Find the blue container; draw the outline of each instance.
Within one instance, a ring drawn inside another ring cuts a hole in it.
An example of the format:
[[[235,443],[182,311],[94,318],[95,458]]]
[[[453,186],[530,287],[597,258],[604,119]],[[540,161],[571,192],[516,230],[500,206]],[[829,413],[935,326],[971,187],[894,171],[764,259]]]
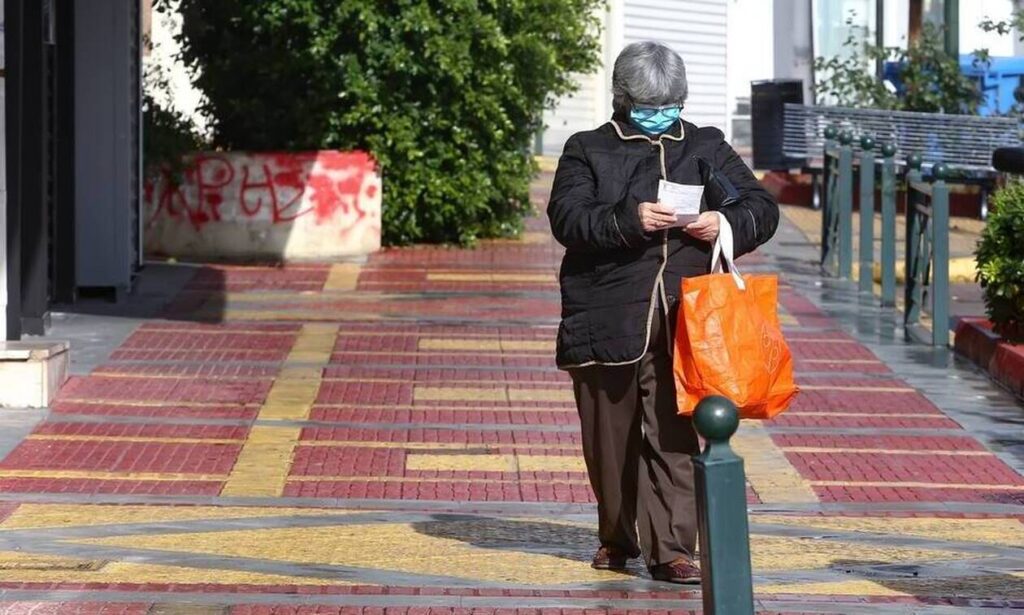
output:
[[[1017,102],[1015,93],[1019,91],[1024,96],[1024,57],[991,57],[988,62],[978,62],[973,54],[960,55],[961,72],[976,82],[984,95],[984,99],[979,107],[979,115],[986,116],[1009,113]]]
[[[984,97],[978,109],[981,116],[988,116],[1009,113],[1017,102],[1015,95],[1018,90],[1024,97],[1024,56],[1006,57],[991,57],[987,63],[978,62],[974,54],[962,54],[960,58],[961,73],[976,82]],[[890,82],[895,86],[897,94],[902,97],[906,91],[899,75],[901,62],[885,62],[883,68],[883,79]]]

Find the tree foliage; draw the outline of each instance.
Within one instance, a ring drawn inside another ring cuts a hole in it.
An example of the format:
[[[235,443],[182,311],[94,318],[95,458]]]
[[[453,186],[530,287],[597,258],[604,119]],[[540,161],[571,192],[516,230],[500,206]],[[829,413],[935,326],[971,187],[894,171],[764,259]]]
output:
[[[528,206],[528,185],[535,166],[529,152],[546,103],[575,89],[569,73],[590,71],[597,66],[599,43],[595,10],[604,4],[601,0],[181,0],[183,60],[195,71],[197,86],[208,100],[204,110],[213,120],[213,145],[227,149],[254,150],[366,149],[381,163],[384,183],[384,240],[391,245],[425,241],[470,244],[480,237],[514,235]]]
[[[907,48],[881,46],[871,43],[865,28],[856,26],[852,15],[846,22],[850,32],[843,45],[846,52],[840,56],[815,58],[814,69],[821,77],[815,85],[815,95],[820,105],[826,102],[848,107],[962,114],[975,114],[983,96],[974,81],[962,74],[958,59],[948,55],[944,49],[942,28],[930,23],[924,24],[919,39]],[[893,92],[877,79],[873,71],[876,61],[897,62],[902,91]]]

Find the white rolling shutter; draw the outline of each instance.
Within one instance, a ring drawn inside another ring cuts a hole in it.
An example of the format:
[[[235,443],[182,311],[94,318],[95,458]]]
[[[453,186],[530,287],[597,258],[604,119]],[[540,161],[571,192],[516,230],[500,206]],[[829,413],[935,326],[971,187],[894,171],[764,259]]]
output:
[[[599,118],[603,104],[600,98],[603,94],[603,79],[599,73],[588,75],[577,75],[573,76],[581,86],[576,93],[559,99],[554,109],[544,113],[545,130],[542,139],[542,153],[546,156],[559,156],[567,139],[574,133],[594,128],[607,118]]]
[[[623,18],[624,44],[647,40],[658,41],[674,49],[683,59],[687,69],[689,96],[684,113],[684,118],[700,126],[712,125],[725,130],[727,121],[727,82],[726,78],[727,16],[728,0],[623,0]]]

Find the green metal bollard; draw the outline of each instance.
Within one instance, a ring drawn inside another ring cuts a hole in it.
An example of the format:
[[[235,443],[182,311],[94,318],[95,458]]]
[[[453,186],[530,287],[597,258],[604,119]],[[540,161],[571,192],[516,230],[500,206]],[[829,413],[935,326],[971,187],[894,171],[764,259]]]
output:
[[[932,263],[930,291],[932,306],[932,345],[946,347],[949,343],[949,188],[945,180],[951,176],[949,167],[941,162],[933,167],[934,182],[932,188],[931,212],[932,248],[933,259]]]
[[[845,130],[839,134],[839,154],[837,188],[837,211],[839,222],[837,243],[838,247],[839,267],[838,276],[849,280],[852,276],[852,219],[853,149],[851,145],[853,138],[851,131]]]
[[[895,260],[896,256],[895,239],[896,230],[895,219],[896,201],[895,178],[896,173],[894,156],[897,148],[893,143],[887,143],[882,146],[881,151],[883,158],[881,173],[881,206],[882,218],[881,241],[881,306],[886,307],[895,307]]]
[[[698,524],[702,581],[703,612],[707,615],[753,615],[754,608],[745,479],[743,460],[732,451],[728,441],[739,426],[739,414],[733,402],[723,396],[709,396],[699,401],[694,414],[694,424],[697,431],[706,441],[704,451],[694,458],[695,482],[698,506]]]
[[[869,293],[873,291],[874,233],[873,225],[874,221],[875,156],[873,151],[875,143],[873,138],[867,134],[860,139],[861,150],[859,170],[859,189],[860,193],[859,204],[860,223],[859,242],[859,264],[858,287],[860,291]]]

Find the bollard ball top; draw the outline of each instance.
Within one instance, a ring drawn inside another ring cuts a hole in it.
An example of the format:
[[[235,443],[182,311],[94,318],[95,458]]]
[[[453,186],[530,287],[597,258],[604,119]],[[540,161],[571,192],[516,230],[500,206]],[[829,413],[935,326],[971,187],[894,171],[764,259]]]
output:
[[[736,432],[739,425],[739,414],[734,402],[723,396],[712,395],[704,398],[697,404],[694,414],[694,425],[698,433],[707,440],[725,442]]]
[[[949,178],[951,169],[947,164],[943,163],[938,163],[933,166],[932,170],[932,174],[936,180],[943,180]]]
[[[860,146],[862,150],[869,151],[873,149],[875,145],[875,141],[873,137],[869,135],[862,135],[860,142]]]
[[[853,139],[853,135],[851,131],[848,130],[844,130],[839,133],[838,138],[840,144],[844,145],[848,145],[852,143]]]
[[[896,144],[889,142],[882,144],[881,150],[882,154],[887,158],[895,156],[897,149]]]
[[[914,153],[907,156],[906,163],[911,169],[920,170],[923,160],[921,154]]]
[[[831,125],[824,128],[823,134],[824,138],[829,140],[833,140],[837,137],[838,133],[838,129],[834,126]]]

